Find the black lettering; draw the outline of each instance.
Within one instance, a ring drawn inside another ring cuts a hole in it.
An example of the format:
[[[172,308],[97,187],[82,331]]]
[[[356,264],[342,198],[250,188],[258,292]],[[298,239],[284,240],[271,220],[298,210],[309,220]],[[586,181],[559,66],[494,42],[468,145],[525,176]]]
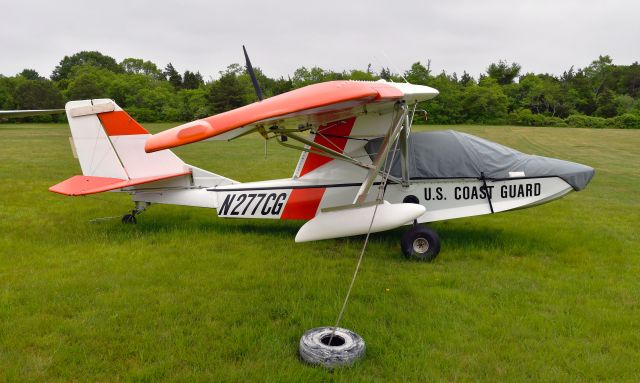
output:
[[[503,185],[501,188],[501,198],[503,198],[504,199],[508,197],[508,192],[507,185]]]
[[[479,198],[482,199],[491,199],[492,197],[492,190],[493,186],[486,186],[484,185],[479,188],[480,193],[479,194]]]
[[[476,187],[472,187],[470,188],[469,199],[478,199],[478,192]]]
[[[245,214],[247,210],[251,204],[255,199],[256,198],[256,194],[254,193],[250,194],[248,194],[248,197],[250,200],[247,204],[245,208],[242,212],[242,215],[246,215]]]
[[[233,202],[235,198],[235,194],[227,194],[219,210],[219,215],[227,215],[228,210]]]
[[[256,196],[260,199],[259,200],[256,204],[252,212],[251,211],[251,215],[254,215],[261,204],[263,202],[266,195],[266,193],[261,193]]]
[[[461,199],[460,193],[461,187],[455,187],[454,190],[454,198],[457,200]]]
[[[240,194],[237,201],[238,202],[237,204],[231,212],[230,215],[236,216],[239,215],[239,212],[237,211],[242,204],[247,198],[248,197],[244,194]]]
[[[525,197],[525,192],[524,187],[521,183],[519,186],[518,184],[518,189],[517,196],[520,197]]]
[[[275,193],[270,193],[266,198],[264,205],[261,211],[261,214],[264,215],[270,214],[272,209],[272,206],[269,205],[269,201],[273,199],[274,201],[276,197]]]
[[[441,187],[437,187],[436,190],[437,195],[436,199],[438,200],[442,200],[444,198],[442,193],[442,189]]]
[[[534,194],[535,196],[539,196],[541,193],[541,184],[539,183],[535,183],[534,186]]]
[[[424,189],[424,196],[427,201],[431,200],[431,188],[429,187]]]
[[[283,206],[284,201],[287,197],[287,193],[282,193],[276,198],[272,212],[273,215],[278,215],[280,212]]]

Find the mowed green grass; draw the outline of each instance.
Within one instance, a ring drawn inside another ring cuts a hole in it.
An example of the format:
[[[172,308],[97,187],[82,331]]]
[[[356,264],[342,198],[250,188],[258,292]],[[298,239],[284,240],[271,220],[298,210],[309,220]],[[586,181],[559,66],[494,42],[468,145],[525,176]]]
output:
[[[536,381],[640,381],[640,131],[461,126],[456,128],[527,152],[575,161],[596,167],[596,176],[586,190],[533,209],[435,223],[431,225],[441,234],[442,252],[433,264],[405,261],[398,248],[402,229],[373,235],[342,325],[363,335],[367,345],[366,357],[351,367],[330,371],[301,363],[297,355],[299,337],[308,329],[334,323],[363,243],[363,236],[295,245],[294,236],[302,222],[217,219],[215,210],[157,205],[139,217],[138,226],[123,226],[118,218],[133,206],[128,195],[117,193],[75,198],[49,193],[46,188],[81,171],[69,148],[67,125],[3,124],[0,133],[0,381],[346,381]],[[241,181],[290,177],[299,154],[269,143],[269,156],[264,159],[262,139],[249,137],[231,143],[217,142],[200,143],[174,150],[187,162]],[[154,133],[172,124],[150,125]],[[110,215],[116,219],[92,221]]]

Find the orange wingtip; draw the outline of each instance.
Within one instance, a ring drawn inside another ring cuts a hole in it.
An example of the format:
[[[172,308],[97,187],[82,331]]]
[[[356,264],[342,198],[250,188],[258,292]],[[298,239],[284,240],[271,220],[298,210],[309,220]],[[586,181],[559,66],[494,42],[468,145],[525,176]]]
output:
[[[355,106],[371,102],[399,99],[405,95],[393,86],[380,82],[331,81],[311,85],[263,100],[243,107],[185,124],[151,136],[145,143],[145,152],[153,152],[199,141],[219,135],[234,129],[267,119],[284,116],[290,117],[300,114],[310,114],[330,111],[333,105],[337,109]]]

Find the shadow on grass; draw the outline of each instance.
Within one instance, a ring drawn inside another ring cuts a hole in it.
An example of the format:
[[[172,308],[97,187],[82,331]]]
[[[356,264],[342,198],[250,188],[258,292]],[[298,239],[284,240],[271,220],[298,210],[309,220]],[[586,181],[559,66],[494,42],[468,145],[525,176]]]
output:
[[[202,219],[187,215],[181,215],[157,214],[152,217],[143,215],[138,216],[138,222],[135,226],[120,224],[120,218],[116,217],[108,220],[95,222],[99,225],[103,225],[100,230],[106,230],[116,234],[132,229],[141,234],[168,234],[185,232],[203,234],[255,234],[269,236],[289,236],[293,238],[304,222],[300,221],[257,220],[243,219],[221,219],[214,216],[210,219]],[[119,224],[110,223],[114,221]]]
[[[441,244],[441,256],[451,252],[464,254],[464,258],[475,258],[477,254],[483,252],[500,253],[506,256],[525,257],[535,254],[548,254],[561,251],[565,244],[558,242],[550,242],[542,238],[525,234],[521,231],[513,230],[507,227],[491,227],[481,224],[456,223],[444,222],[427,225],[439,233]],[[390,246],[399,247],[402,235],[408,230],[408,226],[390,231],[375,234],[375,240]]]
[[[139,223],[134,227],[118,224],[99,225],[101,232],[105,230],[115,236],[133,231],[140,235],[181,235],[185,233],[192,235],[256,235],[264,239],[274,238],[291,240],[292,247],[294,238],[304,221],[255,220],[245,219],[223,219],[215,217],[208,218],[183,214],[158,214],[151,217],[142,215],[139,219]],[[565,243],[549,241],[526,233],[521,230],[515,230],[505,226],[495,227],[480,223],[471,224],[467,222],[440,222],[428,225],[438,232],[441,240],[441,256],[450,253],[462,254],[464,258],[476,258],[478,254],[490,252],[507,256],[526,257],[535,254],[549,254],[563,250]],[[409,225],[389,231],[371,234],[371,245],[395,250],[388,253],[390,258],[398,256],[401,236],[409,229]],[[365,239],[364,235],[316,242],[319,246],[329,248],[360,247]]]

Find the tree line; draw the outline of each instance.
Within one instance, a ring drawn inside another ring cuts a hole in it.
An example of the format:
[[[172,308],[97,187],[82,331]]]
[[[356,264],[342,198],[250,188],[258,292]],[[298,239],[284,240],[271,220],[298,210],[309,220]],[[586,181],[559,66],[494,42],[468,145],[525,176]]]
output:
[[[333,80],[384,80],[432,86],[440,91],[439,97],[418,106],[428,111],[428,115],[418,114],[418,123],[427,118],[433,124],[510,124],[536,126],[555,126],[640,128],[640,64],[615,65],[609,56],[600,56],[585,68],[571,67],[561,75],[526,73],[522,74],[520,64],[503,61],[492,63],[476,78],[467,73],[432,73],[429,60],[424,64],[418,61],[402,73],[394,73],[386,67],[374,72],[370,64],[365,70],[333,71],[317,67],[296,69],[292,76],[271,78],[255,67],[256,77],[266,98],[311,84]],[[114,58],[95,51],[82,51],[62,59],[47,79],[34,70],[26,69],[12,77],[0,75],[0,109],[26,109],[61,108],[67,100],[98,98],[111,98],[141,122],[164,121],[188,121],[233,109],[256,101],[257,97],[245,68],[238,64],[231,64],[214,79],[205,80],[198,71],[178,72],[170,62],[162,69],[152,62],[136,58],[127,58],[118,63]],[[57,117],[32,117],[36,121],[55,121]]]

